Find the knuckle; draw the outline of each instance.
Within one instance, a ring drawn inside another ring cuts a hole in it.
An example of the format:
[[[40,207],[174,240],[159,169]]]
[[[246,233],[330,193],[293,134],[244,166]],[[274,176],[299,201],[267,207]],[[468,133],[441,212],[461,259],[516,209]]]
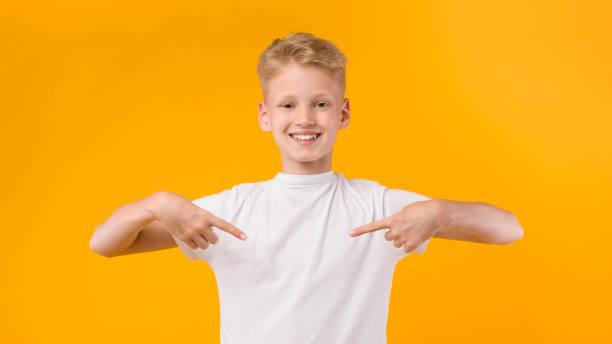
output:
[[[418,245],[415,243],[411,242],[411,243],[406,244],[406,248],[407,252],[413,251],[413,250],[417,248]]]
[[[393,226],[397,225],[398,221],[398,217],[394,216],[389,219],[389,225]]]
[[[181,232],[177,234],[177,237],[182,241],[187,241],[189,237],[186,232]]]
[[[206,219],[209,225],[210,224],[215,224],[215,225],[220,223],[220,219],[211,214],[209,214]]]
[[[202,222],[206,224],[212,222],[212,215],[211,213],[207,211],[202,209],[202,212],[200,216],[199,217],[201,218]]]
[[[204,228],[208,226],[209,220],[207,216],[205,215],[199,215],[194,221],[197,227],[202,228]]]
[[[209,244],[213,245],[217,243],[218,240],[217,239],[214,234],[210,234],[209,236],[205,237]]]

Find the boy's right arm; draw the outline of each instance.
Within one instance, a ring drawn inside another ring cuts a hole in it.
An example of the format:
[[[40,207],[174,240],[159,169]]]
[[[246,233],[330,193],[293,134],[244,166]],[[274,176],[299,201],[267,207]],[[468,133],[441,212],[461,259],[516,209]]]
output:
[[[169,232],[163,227],[162,223],[156,220],[153,210],[159,200],[159,192],[158,192],[139,200],[124,205],[120,207],[104,222],[97,227],[90,241],[90,248],[95,252],[107,257],[157,250],[176,247],[176,243]]]
[[[211,227],[214,226],[232,235],[241,240],[246,240],[246,233],[224,220],[215,216],[183,196],[163,191],[159,191],[143,199],[126,204],[120,207],[103,223],[97,227],[90,241],[90,248],[95,252],[107,257],[171,248],[177,246],[173,235],[193,249],[199,248],[206,249],[211,244],[218,243],[218,238]]]

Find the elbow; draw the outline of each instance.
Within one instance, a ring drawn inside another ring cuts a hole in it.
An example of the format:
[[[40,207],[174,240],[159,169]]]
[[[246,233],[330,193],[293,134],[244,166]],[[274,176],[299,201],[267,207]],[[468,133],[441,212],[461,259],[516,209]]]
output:
[[[514,222],[514,231],[513,229],[514,236],[514,240],[511,242],[514,242],[522,239],[524,235],[524,231],[517,218],[514,214],[511,214]]]
[[[114,257],[111,255],[109,255],[101,251],[97,250],[93,248],[91,248],[92,251],[104,257],[109,258]]]
[[[98,249],[95,244],[94,236],[91,237],[89,244],[90,250],[104,257],[110,258],[112,256],[105,253],[105,252]]]
[[[92,239],[90,242],[90,250],[96,253],[105,257],[109,257],[106,255],[102,252],[97,249],[94,245],[93,240]]]
[[[524,235],[524,232],[522,227],[518,221],[517,217],[514,214],[510,213],[510,215],[512,218],[512,224],[511,228],[507,231],[507,234],[504,239],[500,240],[497,244],[506,245],[518,241],[522,239]]]

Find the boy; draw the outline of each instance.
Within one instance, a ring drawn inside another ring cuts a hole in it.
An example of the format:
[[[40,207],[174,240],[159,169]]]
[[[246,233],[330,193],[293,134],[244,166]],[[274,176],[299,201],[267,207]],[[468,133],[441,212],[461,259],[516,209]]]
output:
[[[158,192],[144,199],[123,206],[98,227],[90,244],[93,250],[109,257],[178,246],[189,259],[206,261],[214,271],[218,286],[221,314],[220,343],[385,343],[388,307],[393,271],[397,262],[412,252],[423,253],[431,237],[499,244],[506,244],[522,238],[522,229],[513,214],[489,204],[432,199],[412,192],[389,188],[365,179],[347,179],[331,170],[332,151],[338,130],[349,125],[349,100],[344,98],[346,57],[330,42],[306,33],[294,33],[281,40],[275,40],[261,55],[258,66],[264,101],[259,103],[259,123],[264,132],[271,132],[280,150],[282,169],[270,180],[254,183],[245,183],[193,201],[169,192]]]

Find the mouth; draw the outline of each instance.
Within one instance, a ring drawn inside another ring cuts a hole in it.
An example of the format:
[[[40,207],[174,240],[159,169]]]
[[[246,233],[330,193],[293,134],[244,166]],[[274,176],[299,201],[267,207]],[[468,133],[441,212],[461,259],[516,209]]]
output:
[[[316,141],[323,134],[319,133],[315,133],[317,134],[309,135],[302,135],[288,134],[292,141],[303,145],[312,143]]]

